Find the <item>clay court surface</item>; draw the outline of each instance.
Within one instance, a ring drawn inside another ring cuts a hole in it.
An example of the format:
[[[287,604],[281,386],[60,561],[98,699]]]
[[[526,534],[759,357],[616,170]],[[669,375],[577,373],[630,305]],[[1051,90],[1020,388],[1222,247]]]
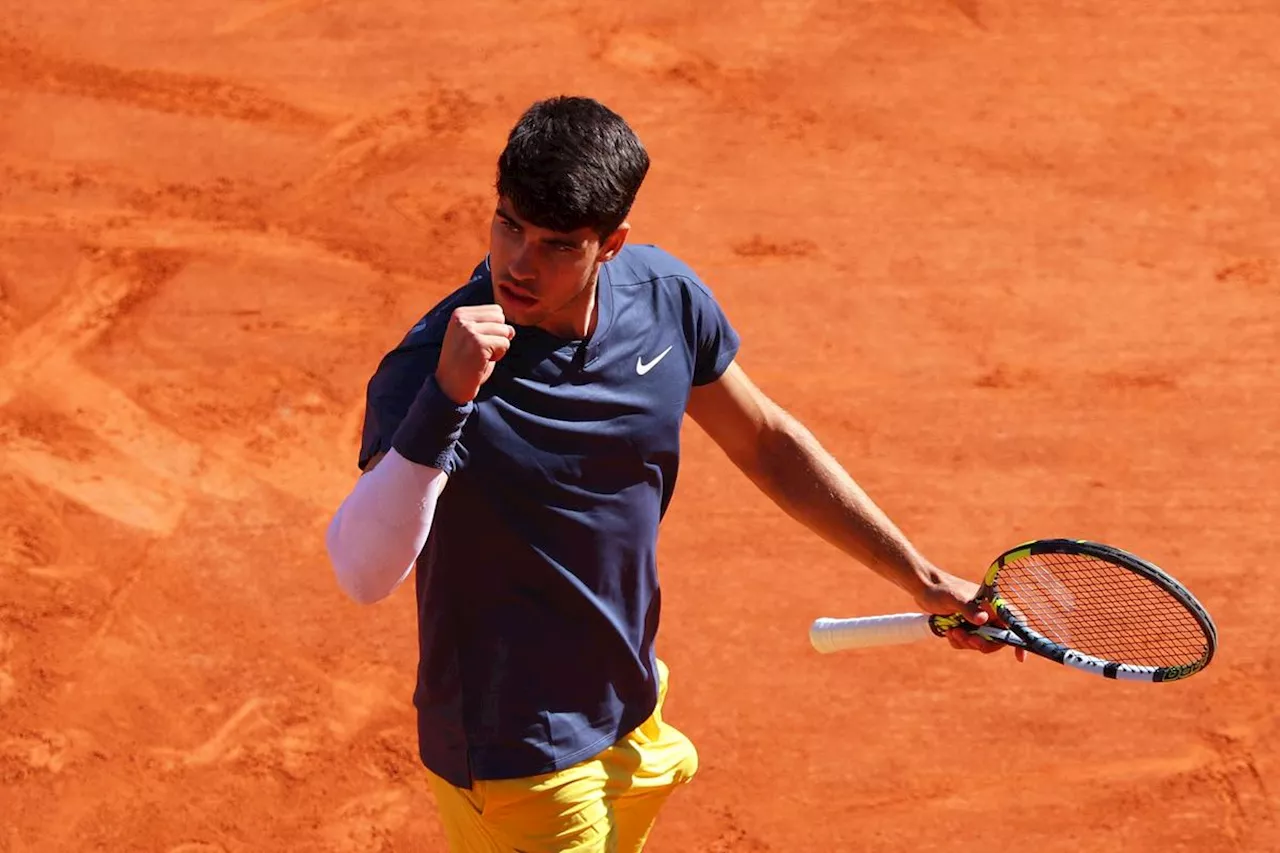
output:
[[[821,658],[805,638],[812,618],[910,610],[910,601],[781,514],[690,424],[680,485],[663,533],[664,620],[659,650],[674,672],[668,714],[700,746],[701,775],[672,801],[650,842],[652,851],[947,851],[1010,846],[1046,851],[1280,851],[1280,658],[1273,652],[1280,570],[1280,226],[1280,10],[1270,2],[816,2],[615,4],[284,0],[4,3],[0,23],[0,849],[8,851],[432,851],[444,845],[416,757],[411,699],[416,655],[411,588],[370,609],[346,602],[333,582],[322,545],[326,521],[353,481],[365,382],[380,356],[441,296],[461,283],[485,251],[494,161],[509,126],[533,99],[564,91],[596,95],[630,119],[655,158],[632,234],[682,254],[712,286],[745,339],[740,362],[777,399],[799,416],[937,563],[973,578],[1005,547],[1037,535],[1101,539],[1148,556],[1191,585],[1217,620],[1223,644],[1212,667],[1184,684],[1136,685],[1104,681],[1042,662],[954,653],[943,642]]]

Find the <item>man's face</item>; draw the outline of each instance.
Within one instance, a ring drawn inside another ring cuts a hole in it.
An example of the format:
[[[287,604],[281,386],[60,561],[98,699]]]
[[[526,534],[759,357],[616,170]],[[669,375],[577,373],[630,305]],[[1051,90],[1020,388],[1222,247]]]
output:
[[[593,283],[600,264],[614,257],[625,238],[626,225],[603,240],[591,227],[568,232],[558,232],[540,228],[520,218],[515,209],[505,198],[500,198],[491,225],[490,260],[495,300],[502,309],[508,322],[516,325],[537,326],[553,333],[570,337],[584,335],[583,318],[589,319]]]

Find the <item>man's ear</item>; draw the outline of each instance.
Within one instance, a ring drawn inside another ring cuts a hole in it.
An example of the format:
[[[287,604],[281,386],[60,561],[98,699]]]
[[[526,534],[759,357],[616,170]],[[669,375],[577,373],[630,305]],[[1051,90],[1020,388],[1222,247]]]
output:
[[[602,241],[600,250],[597,261],[606,262],[613,259],[623,248],[630,230],[629,222],[624,222]]]

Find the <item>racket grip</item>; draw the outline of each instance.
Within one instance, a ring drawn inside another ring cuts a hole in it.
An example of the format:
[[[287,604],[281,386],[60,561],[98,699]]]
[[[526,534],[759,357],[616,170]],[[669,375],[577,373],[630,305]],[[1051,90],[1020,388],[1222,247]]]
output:
[[[819,618],[812,623],[809,634],[811,644],[818,652],[826,654],[850,649],[912,643],[935,637],[930,625],[930,615],[921,613],[903,613],[889,615],[855,618]]]

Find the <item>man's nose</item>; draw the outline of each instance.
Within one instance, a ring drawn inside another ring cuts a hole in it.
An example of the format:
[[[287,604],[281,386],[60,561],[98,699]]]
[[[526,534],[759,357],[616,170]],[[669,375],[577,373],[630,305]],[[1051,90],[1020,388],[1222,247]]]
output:
[[[532,248],[526,244],[513,257],[508,267],[508,271],[512,278],[518,281],[531,281],[535,276],[535,268],[532,257]]]

